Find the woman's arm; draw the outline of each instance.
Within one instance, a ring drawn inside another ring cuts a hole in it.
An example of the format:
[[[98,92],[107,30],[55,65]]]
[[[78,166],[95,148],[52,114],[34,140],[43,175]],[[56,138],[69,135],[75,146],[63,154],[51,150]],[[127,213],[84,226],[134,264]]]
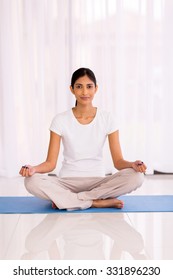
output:
[[[140,172],[145,172],[146,168],[145,164],[142,161],[138,160],[132,162],[124,160],[121,149],[119,138],[119,132],[118,130],[108,135],[109,145],[112,158],[114,165],[115,168],[119,170],[127,168],[133,168],[135,171]]]
[[[59,153],[60,148],[61,136],[51,131],[50,134],[50,139],[48,151],[46,161],[38,165],[34,166],[26,165],[23,167],[21,169],[19,173],[21,175],[25,177],[31,176],[36,173],[46,173],[50,172],[55,169]]]

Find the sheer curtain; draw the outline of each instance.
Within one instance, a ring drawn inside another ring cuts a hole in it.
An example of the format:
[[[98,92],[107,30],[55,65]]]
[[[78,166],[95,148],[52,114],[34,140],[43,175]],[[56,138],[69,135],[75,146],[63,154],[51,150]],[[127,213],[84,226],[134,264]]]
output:
[[[173,57],[172,53],[173,45],[172,35],[173,15],[173,2],[168,0],[50,0],[0,0],[0,176],[16,176],[21,165],[26,163],[35,164],[45,160],[49,138],[49,125],[55,114],[68,109],[74,105],[75,101],[69,90],[70,79],[73,71],[80,67],[89,67],[95,72],[99,87],[95,100],[95,105],[112,112],[119,121],[121,144],[124,156],[128,160],[143,159],[148,167],[148,173],[153,173],[154,169],[173,173],[173,162],[171,158],[173,151],[172,145],[173,141],[173,114],[172,110],[173,100],[172,92],[173,88]],[[105,151],[105,158],[108,171],[113,168],[107,145]],[[60,154],[59,169],[61,160]]]

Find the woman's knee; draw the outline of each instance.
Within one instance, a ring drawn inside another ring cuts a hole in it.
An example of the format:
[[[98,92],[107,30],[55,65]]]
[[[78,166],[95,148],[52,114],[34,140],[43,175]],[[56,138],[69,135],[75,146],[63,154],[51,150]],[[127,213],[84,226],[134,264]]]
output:
[[[30,177],[26,177],[24,181],[24,184],[27,191],[31,194],[38,197],[45,199],[49,199],[49,198],[46,194],[46,189],[48,189],[49,185],[49,183],[47,183],[47,177],[41,174],[35,174]]]
[[[144,180],[144,174],[139,172],[136,172],[136,171],[132,169],[131,175],[129,179],[129,180],[134,187],[134,189],[138,188],[143,184]]]
[[[143,184],[144,180],[144,174],[139,172],[135,172],[137,173],[136,176],[136,183],[137,187],[139,187]]]
[[[32,175],[31,177],[25,177],[24,182],[25,187],[28,192],[32,193],[32,189],[35,188],[38,182],[38,175],[34,174],[36,175]]]
[[[129,187],[129,191],[130,191],[134,190],[138,188],[143,184],[144,180],[144,175],[143,173],[137,172],[133,169],[131,168],[127,168],[129,169],[125,169],[121,171],[120,171],[123,176],[125,176],[126,179],[128,183],[127,184]]]

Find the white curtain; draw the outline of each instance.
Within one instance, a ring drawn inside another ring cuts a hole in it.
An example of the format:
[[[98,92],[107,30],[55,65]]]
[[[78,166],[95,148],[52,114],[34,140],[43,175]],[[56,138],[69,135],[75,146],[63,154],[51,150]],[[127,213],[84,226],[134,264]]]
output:
[[[16,176],[21,165],[26,163],[37,164],[46,159],[49,136],[49,125],[55,114],[68,109],[74,105],[75,101],[69,90],[70,80],[72,72],[80,67],[89,67],[94,71],[99,85],[99,90],[95,99],[95,105],[107,110],[112,111],[119,120],[121,145],[125,159],[130,160],[143,159],[148,167],[148,173],[153,173],[154,169],[167,172],[173,172],[173,112],[172,108],[173,104],[173,57],[172,53],[173,47],[173,0],[168,0],[29,0],[0,0],[0,176]],[[107,163],[107,169],[111,168],[110,155],[105,147],[105,159]],[[61,160],[61,155],[58,167],[59,168]]]

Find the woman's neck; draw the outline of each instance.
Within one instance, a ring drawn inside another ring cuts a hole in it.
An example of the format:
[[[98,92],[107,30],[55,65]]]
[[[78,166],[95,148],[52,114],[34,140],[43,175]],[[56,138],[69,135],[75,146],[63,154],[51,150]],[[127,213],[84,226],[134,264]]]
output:
[[[86,108],[86,106],[81,108],[81,107],[77,105],[75,108],[73,108],[72,107],[73,113],[75,117],[78,121],[80,123],[84,125],[87,124],[91,123],[94,119],[96,115],[97,109],[96,107],[90,106],[91,107],[87,106]]]
[[[73,113],[74,111],[75,115],[82,117],[87,117],[92,115],[92,116],[94,115],[95,116],[97,108],[91,105],[89,106],[83,106],[77,105],[77,106],[73,108]]]

